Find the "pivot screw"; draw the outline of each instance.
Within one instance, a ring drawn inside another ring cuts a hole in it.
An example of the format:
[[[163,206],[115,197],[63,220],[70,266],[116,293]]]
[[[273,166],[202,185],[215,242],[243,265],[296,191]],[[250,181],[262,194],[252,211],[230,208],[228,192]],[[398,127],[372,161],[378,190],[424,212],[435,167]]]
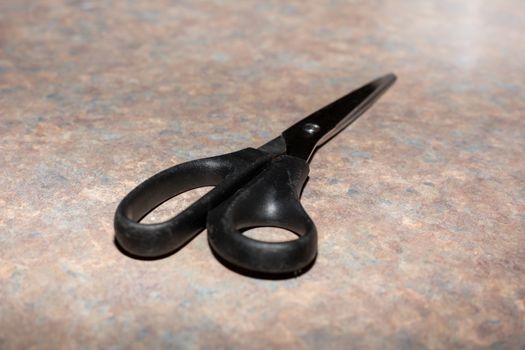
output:
[[[312,136],[320,130],[320,126],[316,124],[312,123],[307,123],[303,125],[303,130],[307,137],[308,136]]]

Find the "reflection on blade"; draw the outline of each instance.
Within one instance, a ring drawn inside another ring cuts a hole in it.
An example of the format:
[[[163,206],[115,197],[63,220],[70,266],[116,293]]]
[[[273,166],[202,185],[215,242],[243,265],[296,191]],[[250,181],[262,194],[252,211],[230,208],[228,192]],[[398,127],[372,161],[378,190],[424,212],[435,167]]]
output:
[[[354,121],[361,115],[395,82],[396,78],[395,74],[387,74],[342,97],[334,102],[326,106],[295,124],[282,133],[286,143],[287,154],[309,160],[316,146],[321,144],[327,141]]]

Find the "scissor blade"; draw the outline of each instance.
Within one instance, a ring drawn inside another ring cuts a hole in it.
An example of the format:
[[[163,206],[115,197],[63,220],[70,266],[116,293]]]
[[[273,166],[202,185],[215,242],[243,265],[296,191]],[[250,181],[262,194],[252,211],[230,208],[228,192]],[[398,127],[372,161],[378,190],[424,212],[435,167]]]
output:
[[[395,82],[396,78],[395,74],[388,74],[373,81],[346,95],[308,116],[284,131],[282,135],[286,144],[286,153],[298,157],[309,160],[316,147],[327,141],[345,128],[360,116]]]

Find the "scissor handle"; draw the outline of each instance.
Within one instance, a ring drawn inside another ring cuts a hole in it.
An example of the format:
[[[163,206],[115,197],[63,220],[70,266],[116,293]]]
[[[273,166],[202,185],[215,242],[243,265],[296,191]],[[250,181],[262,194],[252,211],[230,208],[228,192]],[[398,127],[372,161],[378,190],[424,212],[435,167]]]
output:
[[[207,223],[208,237],[210,245],[217,255],[231,264],[249,272],[268,274],[281,274],[298,273],[313,261],[317,252],[317,233],[314,223],[307,214],[299,201],[301,190],[307,177],[309,169],[307,162],[299,158],[286,155],[282,155],[270,162],[262,172],[227,200],[209,213]],[[296,233],[299,237],[295,240],[283,242],[266,242],[250,238],[241,233],[243,229],[263,226],[284,228]]]
[[[144,258],[151,258],[163,256],[180,248],[197,234],[205,228],[207,215],[209,211],[231,195],[241,186],[247,182],[271,159],[272,155],[253,148],[248,148],[232,153],[186,162],[167,169],[153,176],[137,186],[123,199],[117,208],[114,221],[115,237],[122,249],[131,255]],[[216,187],[173,218],[165,222],[150,224],[143,224],[139,221],[151,211],[170,198],[189,190],[204,186],[216,186]]]

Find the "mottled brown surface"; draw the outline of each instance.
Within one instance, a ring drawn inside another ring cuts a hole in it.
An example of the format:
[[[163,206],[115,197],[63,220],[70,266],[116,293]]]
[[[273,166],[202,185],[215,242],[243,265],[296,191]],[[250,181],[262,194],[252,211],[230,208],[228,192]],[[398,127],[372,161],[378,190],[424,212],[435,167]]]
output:
[[[523,348],[525,344],[525,8],[523,1],[316,1],[304,2],[254,1],[39,1],[1,0],[0,5],[0,307],[0,348],[183,348],[302,348]],[[175,163],[261,144],[293,122],[358,85],[392,70],[400,80],[367,114],[318,152],[312,163],[311,178],[303,194],[303,203],[317,225],[320,237],[318,261],[308,273],[296,279],[273,281],[246,278],[225,268],[211,255],[204,232],[177,254],[158,261],[138,261],[122,255],[113,244],[112,216],[120,199],[141,180]]]

